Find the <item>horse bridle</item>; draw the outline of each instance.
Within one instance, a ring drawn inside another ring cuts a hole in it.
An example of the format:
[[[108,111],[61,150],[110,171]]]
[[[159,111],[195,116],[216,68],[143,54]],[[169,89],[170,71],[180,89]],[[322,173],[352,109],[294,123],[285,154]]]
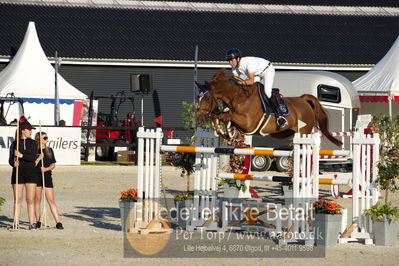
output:
[[[211,105],[209,109],[201,108],[200,107],[198,111],[204,111],[208,114],[215,114],[217,115],[221,113],[222,112],[218,109],[220,108],[214,108],[212,109]],[[213,103],[217,106],[216,107],[218,106],[218,102],[216,101],[218,101],[211,93],[210,91],[209,95],[210,99],[208,100],[215,102]],[[198,100],[201,101],[202,97]]]

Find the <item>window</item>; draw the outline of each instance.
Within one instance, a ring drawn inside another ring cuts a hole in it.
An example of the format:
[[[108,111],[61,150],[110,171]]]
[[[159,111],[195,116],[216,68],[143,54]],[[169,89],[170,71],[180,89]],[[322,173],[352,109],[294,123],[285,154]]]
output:
[[[339,103],[341,102],[341,98],[340,89],[337,87],[330,86],[321,84],[321,85],[318,86],[318,91],[317,89],[318,95],[318,99],[322,101],[325,101],[335,103]]]

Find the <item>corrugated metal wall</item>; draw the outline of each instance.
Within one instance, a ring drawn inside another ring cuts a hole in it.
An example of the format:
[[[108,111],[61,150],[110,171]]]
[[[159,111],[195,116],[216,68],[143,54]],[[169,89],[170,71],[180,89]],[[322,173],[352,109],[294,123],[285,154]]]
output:
[[[181,113],[183,112],[182,101],[193,102],[193,69],[181,68],[160,68],[126,67],[88,66],[74,66],[66,65],[61,67],[61,75],[68,81],[77,88],[88,95],[94,90],[95,96],[103,96],[116,95],[119,91],[124,91],[126,95],[135,97],[135,104],[136,114],[140,119],[141,107],[141,94],[134,93],[130,91],[130,82],[131,74],[151,74],[153,92],[147,95],[143,95],[144,125],[151,127],[157,125],[152,121],[157,115],[162,114],[164,123],[164,127],[182,127],[182,122]],[[120,118],[125,117],[128,112],[132,112],[133,108],[130,102],[126,102],[120,106]],[[111,101],[102,98],[99,102],[99,111],[109,113]],[[203,79],[209,79],[215,72],[215,70],[199,70],[199,77]]]
[[[183,128],[181,113],[183,112],[182,101],[193,102],[193,78],[194,72],[192,68],[160,67],[129,67],[107,66],[64,65],[60,66],[60,74],[69,82],[74,86],[89,96],[93,89],[96,96],[103,96],[116,95],[119,91],[124,91],[126,95],[135,97],[135,105],[136,115],[140,120],[141,106],[141,94],[135,94],[130,91],[130,80],[131,74],[150,74],[152,78],[152,83],[153,91],[149,94],[143,96],[144,104],[144,125],[148,127],[153,127],[157,125],[152,120],[160,113],[162,114],[165,128]],[[199,69],[198,78],[199,81],[209,80],[217,71],[217,69]],[[128,113],[133,111],[133,106],[127,101],[120,106],[119,115],[119,119],[123,119]],[[105,113],[110,113],[111,100],[101,99],[99,103],[99,111]],[[361,72],[348,72],[348,78],[352,80],[362,74]],[[1,62],[0,67],[0,71],[7,65]],[[339,73],[345,75],[345,71]]]
[[[149,94],[143,96],[144,104],[144,126],[151,127],[157,126],[153,120],[160,112],[163,115],[164,127],[168,128],[172,127],[183,128],[181,113],[183,112],[182,101],[193,102],[193,69],[189,68],[167,68],[145,67],[126,67],[104,66],[91,66],[61,65],[60,70],[60,74],[70,83],[81,91],[89,96],[93,89],[95,96],[107,96],[114,95],[123,90],[127,96],[133,96],[135,99],[135,106],[136,114],[140,120],[141,108],[141,94],[137,94],[130,91],[130,80],[131,74],[151,74],[153,91]],[[215,69],[199,69],[198,77],[200,81],[209,80],[217,70]],[[120,106],[119,113],[119,119],[123,119],[127,113],[132,112],[133,108],[130,102],[128,100]],[[99,112],[110,113],[111,101],[107,99],[101,99],[99,102]],[[0,71],[4,68],[5,64],[0,64]]]

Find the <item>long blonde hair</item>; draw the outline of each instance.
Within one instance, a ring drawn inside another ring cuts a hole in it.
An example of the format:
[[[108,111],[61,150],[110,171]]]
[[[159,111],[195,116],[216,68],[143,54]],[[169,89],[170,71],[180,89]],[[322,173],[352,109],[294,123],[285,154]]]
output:
[[[41,144],[40,137],[40,132],[37,132],[35,135],[35,139],[38,144],[39,150],[40,151],[41,151],[41,147],[40,142]],[[46,155],[50,158],[52,158],[52,154],[49,147],[46,144],[44,148]],[[47,135],[47,133],[45,132],[41,132],[42,137],[43,135]]]

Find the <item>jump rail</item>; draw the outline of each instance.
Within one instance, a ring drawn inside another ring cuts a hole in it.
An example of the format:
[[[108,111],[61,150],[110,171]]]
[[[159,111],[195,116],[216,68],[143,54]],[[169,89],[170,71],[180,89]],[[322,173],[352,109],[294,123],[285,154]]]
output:
[[[177,146],[161,145],[161,151],[168,152],[185,152],[192,153],[215,154],[224,154],[247,155],[255,155],[274,156],[278,157],[283,156],[292,157],[294,153],[293,151],[280,150],[255,148],[256,147],[240,148],[213,147],[206,147],[184,146]],[[319,156],[349,156],[351,151],[344,150],[319,150]]]
[[[319,178],[319,162],[320,156],[348,156],[351,151],[339,150],[320,150],[320,135],[317,133],[307,136],[296,134],[293,141],[294,147],[292,151],[254,148],[233,148],[219,147],[217,137],[210,133],[202,138],[197,138],[196,146],[171,146],[161,145],[163,134],[161,129],[144,131],[141,127],[137,133],[138,141],[138,192],[140,198],[136,205],[136,219],[129,231],[142,233],[155,232],[170,232],[170,228],[159,218],[157,213],[160,196],[161,166],[160,157],[161,151],[168,152],[191,152],[196,153],[195,168],[194,197],[194,207],[198,212],[193,212],[193,218],[188,227],[189,230],[226,230],[226,228],[220,228],[220,213],[212,213],[208,219],[198,216],[204,208],[214,208],[217,204],[217,178],[230,178],[242,180],[256,180],[274,182],[293,181],[293,204],[297,206],[311,206],[313,201],[318,200],[319,184],[347,184],[351,179]],[[355,133],[353,137],[353,169],[352,180],[354,188],[361,188],[360,190],[354,189],[352,223],[341,239],[347,241],[364,239],[368,242],[371,238],[368,222],[362,212],[375,203],[377,194],[373,185],[377,177],[378,171],[377,167],[379,138],[377,133],[373,137]],[[279,156],[292,156],[294,164],[293,169],[293,177],[262,176],[218,173],[219,161],[219,154],[256,155]],[[301,232],[305,234],[305,238],[311,234],[312,228],[310,221],[311,209],[305,209],[305,216],[309,221],[297,221],[293,219],[288,221],[289,233]],[[296,239],[283,239],[287,242],[296,241]]]
[[[218,178],[224,179],[228,179],[243,180],[241,181],[248,180],[260,181],[271,182],[291,182],[293,181],[293,177],[283,176],[265,176],[249,174],[224,173],[218,173]],[[319,184],[325,184],[346,185],[350,183],[350,179],[336,179],[332,178],[319,178]]]

